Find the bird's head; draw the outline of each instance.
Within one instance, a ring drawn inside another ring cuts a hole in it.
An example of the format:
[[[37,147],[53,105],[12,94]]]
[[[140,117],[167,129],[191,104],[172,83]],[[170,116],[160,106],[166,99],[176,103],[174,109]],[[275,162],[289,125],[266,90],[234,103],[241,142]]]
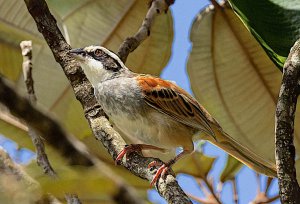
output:
[[[81,66],[87,77],[94,87],[98,83],[110,79],[119,75],[122,73],[129,71],[128,69],[116,54],[109,50],[103,47],[99,46],[90,46],[82,48],[74,49],[68,51],[72,56],[79,61]]]

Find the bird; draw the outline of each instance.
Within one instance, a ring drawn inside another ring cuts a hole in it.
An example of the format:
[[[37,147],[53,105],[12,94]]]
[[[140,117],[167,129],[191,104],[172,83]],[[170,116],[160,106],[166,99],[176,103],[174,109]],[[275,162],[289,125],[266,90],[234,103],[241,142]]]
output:
[[[115,126],[131,139],[137,139],[142,142],[139,144],[132,144],[125,146],[116,158],[115,162],[118,163],[125,155],[135,151],[150,150],[164,151],[176,148],[181,147],[182,151],[169,161],[164,163],[153,162],[149,163],[148,168],[158,168],[151,182],[151,186],[155,184],[159,178],[164,176],[167,171],[180,159],[184,156],[193,152],[194,150],[193,138],[197,135],[201,135],[201,139],[206,140],[222,149],[249,167],[258,172],[271,177],[276,177],[276,168],[274,163],[265,159],[252,150],[241,144],[225,132],[220,125],[199,102],[183,89],[173,82],[154,76],[146,74],[135,73],[125,66],[117,54],[104,47],[92,45],[86,47],[69,50],[69,54],[78,61],[84,72],[94,89],[94,94],[97,100],[101,105],[103,109]]]

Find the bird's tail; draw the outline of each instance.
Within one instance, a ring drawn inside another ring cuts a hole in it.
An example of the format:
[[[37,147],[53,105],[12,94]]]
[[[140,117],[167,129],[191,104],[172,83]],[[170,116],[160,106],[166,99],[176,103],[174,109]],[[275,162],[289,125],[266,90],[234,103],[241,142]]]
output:
[[[263,158],[255,153],[255,152],[240,144],[233,138],[223,131],[221,127],[216,127],[216,125],[213,129],[215,134],[215,138],[210,137],[206,138],[208,141],[222,149],[252,169],[258,172],[266,175],[270,177],[275,177],[277,176],[276,172],[276,168],[275,164]]]

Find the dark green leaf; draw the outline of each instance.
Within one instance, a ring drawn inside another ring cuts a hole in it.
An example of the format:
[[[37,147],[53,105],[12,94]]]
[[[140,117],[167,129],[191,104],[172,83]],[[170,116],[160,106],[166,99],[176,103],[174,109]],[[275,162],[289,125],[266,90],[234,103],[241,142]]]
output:
[[[254,36],[263,47],[269,56],[278,67],[282,68],[284,61],[288,54],[290,49],[294,43],[300,36],[300,0],[257,0],[259,1],[251,0],[228,0],[236,12],[247,27]]]

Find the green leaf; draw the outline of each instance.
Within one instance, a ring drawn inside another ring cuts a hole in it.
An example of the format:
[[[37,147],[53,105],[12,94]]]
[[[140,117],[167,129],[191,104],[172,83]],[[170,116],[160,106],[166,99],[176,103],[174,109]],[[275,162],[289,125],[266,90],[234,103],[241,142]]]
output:
[[[173,170],[177,173],[183,173],[191,175],[198,178],[206,178],[207,175],[211,169],[216,158],[207,156],[200,152],[195,151],[191,154],[186,156],[180,160],[174,165]]]
[[[233,157],[229,155],[228,154],[226,165],[222,172],[220,177],[220,181],[223,183],[229,180],[230,180],[234,179],[236,175],[239,171],[242,168],[243,164]]]
[[[282,68],[286,57],[287,57],[290,49],[294,43],[300,36],[300,1],[298,0],[229,0],[230,3],[243,22],[258,41],[263,47],[269,56],[278,67]]]

